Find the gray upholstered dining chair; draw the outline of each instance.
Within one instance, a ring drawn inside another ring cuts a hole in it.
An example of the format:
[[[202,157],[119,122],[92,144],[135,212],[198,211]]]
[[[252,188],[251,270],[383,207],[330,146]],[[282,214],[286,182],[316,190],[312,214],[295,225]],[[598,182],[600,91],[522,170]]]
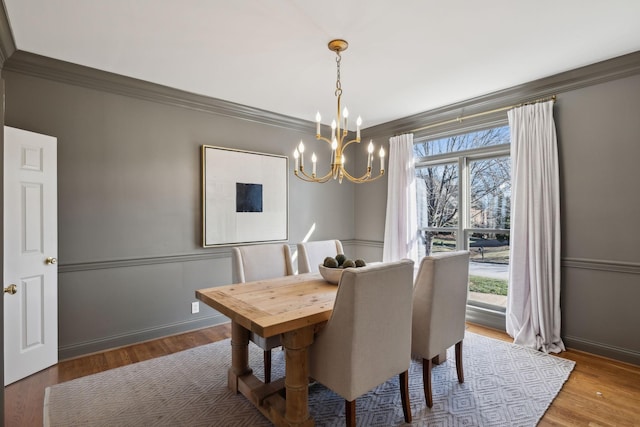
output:
[[[338,254],[344,254],[343,247],[340,240],[325,240],[321,241],[314,241],[299,243],[297,244],[298,258],[298,273],[302,274],[303,273],[318,272],[318,265],[323,263],[324,259],[328,256],[333,257]]]
[[[469,251],[439,252],[422,258],[415,281],[412,311],[412,358],[422,358],[423,366],[423,385],[426,402],[430,409],[433,405],[431,378],[431,372],[433,365],[433,359],[455,344],[455,352],[457,376],[460,383],[464,382],[462,355],[462,344],[464,339],[466,306],[468,293],[469,259]]]
[[[293,271],[290,250],[288,244],[261,244],[257,245],[241,246],[232,248],[232,268],[233,283],[242,283],[292,275]],[[265,338],[250,331],[250,340],[264,350],[264,382],[268,384],[271,380],[271,349],[281,345],[280,336]]]
[[[413,260],[403,260],[394,262],[347,269],[343,272],[338,287],[333,311],[327,323],[317,334],[309,350],[309,368],[311,377],[344,398],[347,425],[355,425],[355,399],[396,375],[400,375],[400,390],[405,422],[411,422],[411,412],[408,391],[408,370],[410,365],[411,329],[411,305],[413,289]]]

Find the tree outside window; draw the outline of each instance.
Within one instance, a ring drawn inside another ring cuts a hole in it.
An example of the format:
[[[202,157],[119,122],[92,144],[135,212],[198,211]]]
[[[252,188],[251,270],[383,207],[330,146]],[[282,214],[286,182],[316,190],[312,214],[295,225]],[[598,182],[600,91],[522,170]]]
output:
[[[485,272],[497,270],[489,274],[499,277],[500,283],[486,283],[481,287],[506,295],[506,274],[508,262],[511,192],[511,178],[509,148],[509,126],[505,126],[432,140],[419,142],[414,145],[416,166],[418,213],[418,223],[423,243],[420,249],[420,255],[466,248],[472,252],[471,281],[481,282],[478,275],[482,263]],[[496,278],[488,277],[486,282]]]

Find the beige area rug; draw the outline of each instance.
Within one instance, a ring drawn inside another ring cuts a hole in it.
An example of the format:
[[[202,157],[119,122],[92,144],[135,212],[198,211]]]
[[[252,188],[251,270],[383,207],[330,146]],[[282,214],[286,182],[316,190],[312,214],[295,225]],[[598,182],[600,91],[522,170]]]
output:
[[[233,394],[226,387],[227,369],[230,364],[230,343],[229,339],[219,342],[81,378],[47,388],[45,393],[44,426],[266,426],[272,425],[242,396]],[[457,383],[453,353],[450,348],[447,362],[433,368],[433,391],[434,405],[431,410],[425,406],[422,385],[422,368],[420,363],[412,362],[410,369],[410,395],[414,426],[535,426],[569,377],[575,363],[571,361],[467,332],[464,345],[465,384]],[[387,426],[404,425],[397,376],[356,400],[358,426]],[[344,426],[344,400],[319,384],[310,386],[310,411],[318,426]],[[258,377],[262,378],[262,349],[250,345],[250,363]],[[284,370],[284,351],[273,350],[273,378],[282,377]]]

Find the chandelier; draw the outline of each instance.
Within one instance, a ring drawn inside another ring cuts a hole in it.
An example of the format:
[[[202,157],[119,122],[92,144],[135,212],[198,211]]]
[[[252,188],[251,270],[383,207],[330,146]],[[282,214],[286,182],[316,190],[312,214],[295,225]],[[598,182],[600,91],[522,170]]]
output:
[[[327,48],[336,53],[337,75],[335,94],[337,98],[337,117],[331,122],[331,134],[328,138],[321,135],[321,116],[319,111],[316,115],[316,139],[327,142],[331,147],[330,169],[324,176],[318,176],[316,172],[317,158],[314,151],[311,156],[312,168],[311,175],[304,170],[304,157],[305,147],[302,140],[294,151],[295,166],[294,174],[303,181],[323,183],[333,178],[341,183],[344,177],[355,183],[361,183],[373,181],[383,176],[385,172],[384,165],[385,150],[382,146],[379,151],[380,167],[378,176],[372,177],[371,173],[373,160],[374,144],[370,141],[367,148],[367,170],[361,177],[354,177],[346,171],[344,151],[352,143],[360,143],[360,128],[363,120],[359,116],[356,122],[355,138],[348,140],[348,117],[349,113],[346,107],[341,111],[341,99],[342,91],[340,79],[340,72],[341,52],[347,49],[348,45],[346,41],[338,39],[330,41]]]

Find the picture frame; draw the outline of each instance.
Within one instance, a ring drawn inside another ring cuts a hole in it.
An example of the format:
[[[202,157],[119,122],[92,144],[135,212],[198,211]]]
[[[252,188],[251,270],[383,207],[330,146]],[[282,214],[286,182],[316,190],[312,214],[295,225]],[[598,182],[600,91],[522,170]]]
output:
[[[202,173],[203,247],[227,246],[251,243],[288,241],[288,157],[284,156],[208,145],[202,145]]]

